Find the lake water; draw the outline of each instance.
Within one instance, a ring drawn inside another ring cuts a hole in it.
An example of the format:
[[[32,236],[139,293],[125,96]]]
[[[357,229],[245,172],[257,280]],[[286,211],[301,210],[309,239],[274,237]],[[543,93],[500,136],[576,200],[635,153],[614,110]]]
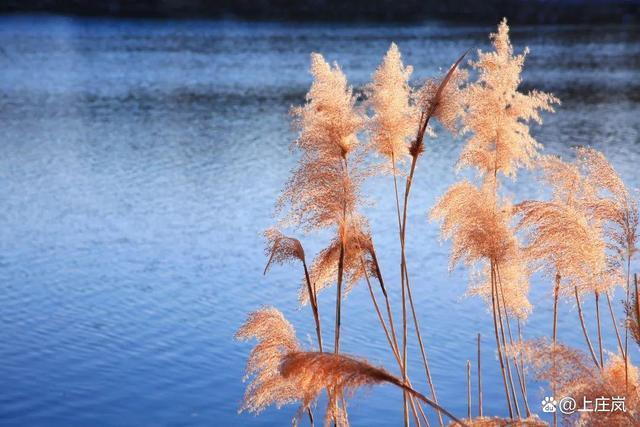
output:
[[[355,87],[365,84],[391,41],[396,41],[418,80],[437,73],[469,48],[487,48],[490,28],[436,24],[410,25],[332,25],[182,21],[127,21],[49,17],[1,17],[0,30],[0,424],[19,426],[186,426],[287,425],[297,408],[269,409],[259,416],[236,413],[243,395],[243,368],[251,344],[234,342],[233,334],[249,312],[265,305],[276,305],[293,322],[302,341],[311,344],[314,332],[309,308],[297,309],[296,292],[301,276],[297,266],[275,268],[267,277],[262,276],[265,260],[260,232],[273,223],[272,206],[296,159],[287,149],[293,137],[287,115],[290,106],[301,103],[310,82],[308,71],[309,52],[316,51],[339,62]],[[524,78],[526,87],[552,91],[564,102],[534,133],[549,152],[570,156],[572,145],[591,145],[605,152],[630,187],[640,186],[640,31],[631,27],[522,27],[513,30],[515,48],[531,47]],[[451,183],[460,178],[452,170],[462,144],[444,134],[428,147],[417,172],[409,218],[408,263],[440,402],[462,417],[466,412],[465,360],[475,361],[475,335],[483,333],[484,413],[502,415],[506,413],[490,317],[481,300],[464,297],[468,274],[463,268],[448,272],[448,245],[438,242],[438,225],[427,221],[426,212]],[[364,286],[357,287],[343,304],[342,349],[397,371]],[[385,177],[368,183],[366,193],[377,205],[366,209],[393,299],[397,304],[399,257],[391,181]],[[401,425],[401,394],[389,385],[359,392],[350,402],[350,419],[355,426]],[[550,280],[535,277],[530,298],[536,309],[524,327],[527,338],[551,334]],[[585,349],[572,302],[560,306],[559,339]],[[544,194],[530,173],[523,173],[520,180],[505,187],[517,199]],[[331,341],[334,291],[319,298],[327,343]],[[410,374],[416,387],[426,392],[417,345],[411,340]],[[541,383],[529,382],[530,402],[536,411],[545,392]],[[326,235],[303,237],[308,254],[322,248]],[[605,311],[606,348],[616,350],[610,323]],[[587,320],[594,336],[594,314],[589,300]]]

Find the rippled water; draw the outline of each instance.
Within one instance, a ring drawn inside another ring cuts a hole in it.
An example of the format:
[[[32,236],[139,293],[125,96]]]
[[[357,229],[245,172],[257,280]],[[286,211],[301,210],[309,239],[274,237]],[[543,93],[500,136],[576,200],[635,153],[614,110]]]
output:
[[[276,268],[266,277],[261,276],[265,261],[259,232],[271,224],[272,205],[296,160],[287,149],[292,137],[287,116],[289,105],[300,103],[311,80],[307,72],[309,52],[318,51],[339,62],[356,88],[365,83],[391,41],[397,42],[418,80],[438,72],[468,48],[486,47],[489,28],[447,25],[391,26],[298,25],[213,22],[117,21],[47,17],[0,17],[0,343],[0,425],[287,425],[296,408],[270,409],[258,417],[236,414],[243,393],[242,375],[249,344],[233,342],[233,334],[248,312],[268,303],[283,310],[306,342],[312,342],[313,330],[309,309],[296,310],[296,291],[301,273],[295,268]],[[516,47],[530,46],[524,86],[554,91],[564,103],[535,133],[548,152],[570,156],[572,145],[590,144],[604,151],[629,185],[640,185],[640,34],[632,27],[522,27],[512,33]],[[427,222],[425,212],[454,180],[453,165],[462,145],[443,134],[428,150],[417,172],[409,221],[408,262],[440,402],[462,416],[466,411],[465,360],[475,360],[474,334],[483,333],[485,413],[505,414],[489,315],[480,300],[464,298],[467,274],[463,269],[447,272],[448,245],[438,244],[437,225]],[[343,349],[396,369],[364,287],[358,287],[344,303]],[[367,209],[394,301],[398,301],[398,250],[390,181],[377,178],[366,187],[376,206]],[[389,386],[358,393],[349,406],[353,425],[399,425],[401,395]],[[527,338],[550,334],[551,316],[549,281],[538,278],[533,282],[531,299],[536,308],[525,328]],[[571,344],[583,346],[572,303],[562,304],[558,335]],[[543,194],[529,173],[507,187],[517,198]],[[319,298],[326,332],[332,330],[333,291]],[[426,390],[416,347],[412,342],[410,371],[418,388]],[[308,236],[303,240],[309,253],[321,248],[325,236]],[[544,394],[541,384],[529,383],[532,408]],[[609,321],[605,323],[607,349],[615,350]]]

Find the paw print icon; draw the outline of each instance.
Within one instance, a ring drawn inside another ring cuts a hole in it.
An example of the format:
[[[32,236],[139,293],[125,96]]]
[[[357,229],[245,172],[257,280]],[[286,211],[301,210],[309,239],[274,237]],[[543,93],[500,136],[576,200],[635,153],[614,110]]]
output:
[[[551,396],[549,397],[545,397],[542,402],[541,404],[542,408],[542,411],[546,413],[552,413],[556,412],[556,410],[558,403],[554,398],[555,397]]]

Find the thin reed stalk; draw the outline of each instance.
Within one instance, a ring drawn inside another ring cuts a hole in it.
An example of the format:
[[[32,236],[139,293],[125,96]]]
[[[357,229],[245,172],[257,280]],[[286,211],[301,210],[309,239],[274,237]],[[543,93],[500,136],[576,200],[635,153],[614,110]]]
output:
[[[477,366],[478,388],[478,409],[479,417],[483,417],[483,405],[482,388],[481,365],[481,335],[479,332],[477,335]]]
[[[599,303],[599,292],[595,290],[594,296],[595,294],[595,306],[596,310],[597,328],[598,343],[599,347],[600,366],[604,366],[603,353],[602,337],[601,328],[600,316]]]
[[[342,288],[343,275],[344,255],[344,242],[341,242],[340,249],[340,253],[338,267],[338,271],[337,292],[335,320],[334,347],[334,353],[339,355],[340,326],[341,328],[341,310]]]
[[[578,310],[578,314],[584,336],[591,356],[597,368],[601,368],[601,366],[598,362],[597,358],[587,331],[583,315],[580,301],[578,293],[577,287],[574,287],[574,292],[577,306]]]
[[[625,347],[623,355],[624,355],[625,371],[625,389],[628,390],[628,335],[629,329],[628,325],[629,321],[629,317],[627,314],[625,322]],[[626,292],[626,296],[625,307],[629,305],[630,289],[630,266],[631,258],[629,255],[627,258],[627,275]],[[637,276],[638,275],[634,274],[634,280],[636,284],[636,292],[637,290]]]
[[[554,294],[553,315],[552,342],[553,354],[553,358],[552,365],[554,374],[556,370],[556,354],[557,332],[558,303],[559,298],[560,284],[561,277],[559,273],[556,273],[555,278]],[[552,389],[552,393],[554,397],[556,394],[556,385],[555,380],[551,383]],[[553,411],[553,426],[557,427],[557,413]]]
[[[405,251],[406,227],[409,196],[418,157],[422,151],[424,134],[431,115],[427,115],[424,120],[424,124],[416,140],[420,142],[420,148],[412,151],[412,160],[409,174],[406,181],[404,195],[402,219],[399,224],[400,230],[401,254],[401,266],[402,282],[406,288],[406,292],[409,298],[409,304],[411,309],[416,335],[419,345],[427,379],[433,399],[437,402],[437,396],[429,367],[428,360],[414,304],[409,279]],[[444,426],[442,415],[438,413],[440,425]],[[405,308],[405,296],[403,291],[403,316]],[[399,216],[399,204],[397,204],[398,214]],[[403,323],[407,319],[403,317]]]
[[[502,348],[498,331],[498,326],[496,296],[496,285],[494,265],[493,260],[491,260],[491,269],[490,273],[491,289],[492,311],[494,328],[495,336],[499,359],[500,366],[502,375],[509,414],[509,418],[513,419],[513,412],[507,379],[502,352]]]
[[[429,366],[429,364],[421,334],[418,320],[413,300],[412,293],[407,270],[405,265],[405,280],[408,297],[414,323],[416,334],[418,341],[426,377],[429,385],[431,394],[435,401],[437,402],[437,397]],[[440,420],[442,421],[442,415],[438,414]]]
[[[515,353],[512,357],[514,366],[516,370],[517,379],[523,399],[527,419],[531,413],[528,403],[528,399],[524,382],[524,366],[520,367],[518,364],[517,356]],[[506,303],[502,283],[499,266],[496,267],[497,272],[498,282],[500,286],[500,291],[505,318],[507,326],[507,330],[510,344],[513,348],[514,344],[514,341],[510,325],[510,318],[506,307]],[[514,399],[517,399],[514,391]]]
[[[311,284],[310,278],[307,266],[305,261],[303,259],[303,265],[307,287],[309,294],[309,298],[314,318],[319,349],[320,352],[323,352],[323,345],[321,327],[317,297],[317,294],[314,287]]]
[[[400,357],[397,337],[394,324],[394,318],[392,312],[389,298],[375,250],[375,249],[372,245],[370,252],[379,284],[385,300],[386,309],[389,322],[389,329],[391,330],[389,342],[401,370],[403,369],[403,366]],[[417,407],[422,411],[421,415],[422,415],[427,426],[430,425],[420,405]],[[374,302],[374,306],[378,307],[375,296],[372,292],[371,295]],[[383,328],[387,329],[382,317],[380,316]],[[410,384],[408,376],[406,381]]]
[[[471,410],[471,401],[472,397],[471,388],[471,363],[468,359],[467,362],[467,419],[471,420],[472,419]]]
[[[615,314],[611,303],[611,299],[608,291],[605,291],[605,294],[611,318],[615,333],[618,345],[623,358],[626,358],[626,351],[622,343],[621,337],[619,332]]]
[[[636,313],[636,319],[640,319],[640,295],[638,292],[638,281],[637,274],[634,274],[635,298],[635,302],[634,306]],[[628,382],[629,377],[628,358],[628,335],[626,335],[625,338],[625,389],[628,393]],[[626,334],[628,334],[629,325],[628,324],[628,320],[629,316],[627,314],[627,324],[625,324],[625,328]],[[628,273],[630,269],[630,264],[628,263]],[[628,303],[628,297],[627,295],[627,305]],[[629,263],[630,263],[630,258],[629,259]],[[628,295],[628,288],[627,293]]]
[[[405,361],[405,376],[406,374],[406,341],[407,329],[405,287],[409,300],[417,338],[420,346],[423,363],[433,399],[437,403],[437,397],[432,379],[416,313],[408,277],[405,249],[407,214],[409,197],[418,158],[424,150],[424,138],[430,119],[435,112],[441,99],[443,91],[452,77],[459,64],[466,55],[468,51],[460,56],[447,73],[438,87],[433,100],[427,111],[421,114],[418,131],[415,139],[412,143],[409,151],[412,159],[409,173],[406,180],[404,196],[402,220],[400,220],[400,208],[395,167],[395,159],[392,154],[392,163],[396,204],[400,234],[401,254],[401,275],[403,320],[403,357]],[[438,411],[439,425],[444,426],[442,415]]]
[[[391,156],[392,171],[396,208],[400,242],[401,250],[401,287],[402,309],[403,337],[402,335],[402,377],[406,382],[407,372],[407,337],[408,333],[407,324],[406,301],[406,290],[404,270],[404,262],[405,258],[404,253],[404,247],[402,233],[402,225],[400,217],[400,209],[399,194],[397,182],[397,176],[395,155],[392,151]],[[403,394],[404,420],[404,425],[408,427],[407,398],[407,393],[406,390]]]
[[[312,412],[310,408],[307,408],[307,411],[310,422],[310,426],[313,427],[314,427],[314,418]]]
[[[501,290],[501,282],[498,280],[499,276],[496,263],[496,297],[500,332],[506,365],[507,371],[507,377],[509,381],[510,389],[513,398],[513,402],[517,417],[521,419],[521,415],[511,369],[511,365],[506,350],[506,343],[504,323],[502,313],[502,309],[506,309],[503,301],[502,305],[500,302],[501,296],[503,300],[503,294]],[[498,287],[500,284],[500,290]]]
[[[520,354],[520,363],[521,367],[522,383],[523,383],[525,396],[528,396],[526,377],[526,372],[524,368],[524,357],[521,351]],[[519,345],[522,349],[523,341],[521,323],[519,317],[517,320],[518,335]],[[527,399],[527,408],[528,406],[528,397]]]
[[[389,297],[385,286],[384,281],[380,267],[375,250],[372,245],[371,254],[372,258],[376,272],[376,276],[380,285],[383,295],[385,299],[386,310],[390,325],[392,339],[396,349],[398,348],[398,344],[396,332],[395,330],[394,319],[391,308]]]
[[[385,322],[376,299],[366,268],[364,260],[361,255],[360,258],[366,281],[372,301],[374,305],[375,310],[384,332],[393,354],[401,370],[402,369],[402,365],[397,349],[393,342],[387,326]],[[420,426],[421,424],[419,420],[417,415],[414,401],[412,397],[410,397],[410,402],[412,409],[413,414],[417,425]]]

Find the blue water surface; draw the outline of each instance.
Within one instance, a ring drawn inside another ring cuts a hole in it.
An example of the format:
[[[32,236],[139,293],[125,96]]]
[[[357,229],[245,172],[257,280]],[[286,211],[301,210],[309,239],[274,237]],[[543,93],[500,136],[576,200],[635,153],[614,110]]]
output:
[[[365,84],[392,40],[398,44],[406,62],[415,66],[415,82],[440,72],[468,48],[487,48],[490,28],[431,23],[406,25],[244,23],[220,21],[134,21],[33,16],[0,17],[0,411],[0,424],[10,426],[288,426],[297,408],[269,409],[258,416],[236,413],[242,400],[244,363],[252,344],[235,342],[232,335],[251,310],[274,304],[293,322],[304,345],[313,346],[314,329],[309,307],[298,309],[296,296],[301,277],[299,266],[277,267],[265,277],[261,231],[273,223],[273,204],[297,159],[288,148],[293,137],[287,113],[291,105],[302,103],[311,79],[307,71],[310,51],[322,52],[328,60],[339,62],[356,89]],[[634,188],[640,184],[640,35],[634,27],[519,27],[511,34],[517,49],[530,47],[523,87],[553,91],[564,103],[533,132],[548,152],[571,158],[574,145],[591,145],[605,152],[627,183]],[[409,215],[407,252],[415,299],[440,402],[459,416],[466,415],[466,360],[476,361],[475,334],[483,335],[484,413],[507,415],[489,314],[481,299],[465,297],[469,273],[462,267],[448,273],[448,244],[438,241],[438,225],[428,222],[426,213],[447,187],[461,177],[453,171],[462,143],[443,132],[429,146],[418,168]],[[342,349],[398,372],[373,311],[366,286],[359,285],[343,303]],[[373,204],[365,209],[396,310],[399,296],[399,251],[391,180],[386,176],[368,181],[364,191]],[[358,392],[348,406],[353,426],[401,425],[401,394],[389,385]],[[550,280],[535,275],[530,291],[534,311],[523,328],[527,339],[551,334]],[[559,339],[584,350],[573,302],[560,304]],[[517,200],[546,194],[532,174],[523,172],[518,181],[505,183],[505,191]],[[416,389],[427,390],[417,344],[411,339],[409,371]],[[319,297],[326,342],[332,342],[334,291]],[[327,234],[302,236],[308,255],[326,245]],[[529,381],[530,405],[538,412],[545,384]],[[609,318],[604,316],[605,347],[615,352],[616,344]],[[586,301],[587,323],[595,338],[593,301]],[[621,318],[620,293],[613,300]]]

